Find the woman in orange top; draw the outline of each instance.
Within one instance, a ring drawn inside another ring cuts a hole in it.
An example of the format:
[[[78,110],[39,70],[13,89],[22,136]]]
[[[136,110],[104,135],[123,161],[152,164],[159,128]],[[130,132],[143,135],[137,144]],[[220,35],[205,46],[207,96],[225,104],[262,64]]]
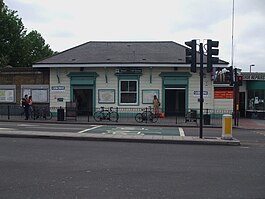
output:
[[[159,110],[160,102],[156,95],[154,95],[153,104],[154,112],[157,116],[159,114]]]

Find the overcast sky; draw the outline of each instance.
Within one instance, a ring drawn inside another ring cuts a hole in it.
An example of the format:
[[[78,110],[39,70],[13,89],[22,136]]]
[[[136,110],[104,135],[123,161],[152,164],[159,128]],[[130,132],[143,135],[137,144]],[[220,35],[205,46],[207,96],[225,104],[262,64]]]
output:
[[[21,17],[25,27],[28,31],[35,30],[39,32],[54,51],[62,51],[89,41],[173,41],[183,45],[187,41],[194,39],[200,39],[200,42],[205,43],[205,39],[219,40],[219,57],[224,60],[232,63],[232,10],[233,0],[126,0],[16,0],[4,0],[5,4],[12,10],[17,10],[19,17]],[[250,64],[256,64],[252,68],[252,72],[265,72],[265,0],[234,0],[235,4],[234,37],[234,57],[233,62],[235,67],[243,69],[244,72],[249,72]]]

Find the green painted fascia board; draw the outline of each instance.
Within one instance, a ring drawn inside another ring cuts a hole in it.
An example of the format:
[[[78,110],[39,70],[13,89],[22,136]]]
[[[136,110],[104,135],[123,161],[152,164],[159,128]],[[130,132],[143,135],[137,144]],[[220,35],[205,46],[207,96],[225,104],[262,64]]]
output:
[[[84,79],[72,79],[71,81],[71,85],[94,85],[94,80]]]
[[[164,81],[164,85],[187,85],[188,83],[187,79],[165,79]]]
[[[69,77],[91,77],[95,78],[99,76],[96,72],[71,72],[66,75]]]
[[[260,89],[265,90],[265,81],[248,81],[247,84],[247,90],[251,90]]]

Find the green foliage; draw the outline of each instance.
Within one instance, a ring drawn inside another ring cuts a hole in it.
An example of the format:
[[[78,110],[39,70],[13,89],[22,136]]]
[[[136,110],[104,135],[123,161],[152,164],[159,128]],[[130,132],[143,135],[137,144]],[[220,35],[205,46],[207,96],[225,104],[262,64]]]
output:
[[[14,67],[30,67],[34,61],[36,61],[45,58],[54,54],[49,45],[45,44],[45,41],[40,34],[36,31],[32,31],[27,34],[21,18],[20,19],[16,11],[10,10],[5,4],[2,0],[0,0],[0,68],[5,66],[10,65]]]

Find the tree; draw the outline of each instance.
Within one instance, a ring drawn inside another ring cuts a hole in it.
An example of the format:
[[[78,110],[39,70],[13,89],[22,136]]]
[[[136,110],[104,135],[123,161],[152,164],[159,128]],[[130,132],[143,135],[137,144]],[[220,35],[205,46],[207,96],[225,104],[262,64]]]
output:
[[[31,66],[31,64],[35,61],[48,57],[54,54],[55,53],[51,50],[49,45],[44,43],[46,42],[45,41],[41,35],[41,34],[40,34],[36,30],[32,31],[23,38],[23,51],[21,51],[25,54],[21,57],[24,58],[20,61],[22,65],[27,66]]]
[[[26,34],[26,30],[22,22],[22,19],[18,17],[17,11],[10,10],[5,4],[2,0],[0,0],[0,67],[5,67],[3,66],[10,65],[16,67],[26,67],[31,66],[33,62],[51,55],[54,54],[49,45],[45,44],[45,41],[40,34],[36,31],[32,31],[28,34]]]
[[[21,46],[20,44],[21,38],[25,35],[26,31],[25,32],[24,27],[22,21],[18,16],[16,11],[9,10],[7,6],[4,4],[3,0],[1,0],[0,3],[0,10],[1,8],[0,17],[0,65],[3,66],[10,64],[16,66],[15,62],[14,57],[16,57],[16,51],[21,50]]]

